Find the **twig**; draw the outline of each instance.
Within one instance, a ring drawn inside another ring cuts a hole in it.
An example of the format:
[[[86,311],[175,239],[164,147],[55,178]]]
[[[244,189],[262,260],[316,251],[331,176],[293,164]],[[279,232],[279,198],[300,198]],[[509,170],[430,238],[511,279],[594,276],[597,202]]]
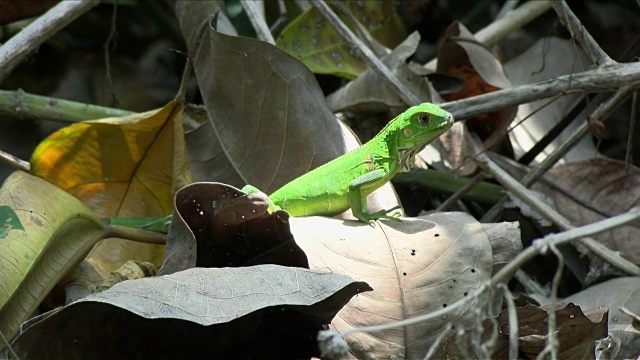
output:
[[[611,65],[617,63],[607,55],[597,43],[568,6],[564,0],[552,0],[551,5],[557,14],[560,21],[569,31],[574,39],[579,43],[589,57],[598,65]]]
[[[250,0],[241,0],[240,2],[245,11],[248,15],[249,19],[253,26],[259,39],[263,41],[267,42],[271,44],[275,44],[275,40],[269,28],[261,11],[259,10],[257,2]]]
[[[521,180],[523,186],[528,187],[535,183],[541,176],[555,164],[589,132],[589,126],[587,122],[583,122],[571,135],[568,139],[561,144],[543,161],[524,176]],[[624,102],[634,89],[633,87],[623,87],[613,96],[603,103],[591,114],[590,118],[600,120],[604,120],[620,105]],[[497,218],[502,207],[507,199],[504,198],[497,203],[481,218],[480,222],[490,222]]]
[[[482,168],[490,174],[501,184],[546,219],[554,223],[564,230],[568,230],[573,228],[572,224],[563,216],[546,204],[540,201],[529,193],[530,191],[514,179],[486,156],[486,154],[479,154],[475,162]],[[634,264],[624,258],[617,255],[605,246],[590,238],[578,239],[580,244],[586,247],[611,264],[628,273],[634,275],[640,275],[640,269]]]
[[[633,318],[636,322],[640,321],[640,316],[634,313],[630,310],[623,306],[621,307],[619,307],[620,312],[621,312]]]
[[[627,64],[618,64],[579,73],[561,76],[548,80],[532,84],[501,90],[464,99],[440,104],[442,108],[453,113],[454,117],[459,120],[499,109],[530,102],[554,96],[561,93],[565,94],[579,92],[596,92],[613,91],[626,86],[633,88],[640,87],[640,63],[629,63]]]
[[[6,114],[21,119],[32,119],[56,121],[66,123],[74,123],[80,121],[97,119],[111,117],[121,117],[131,115],[136,113],[129,111],[64,100],[55,98],[29,94],[21,90],[13,91],[0,90],[0,113]]]
[[[344,24],[330,7],[324,1],[320,0],[310,2],[328,21],[336,30],[356,51],[360,58],[369,68],[378,73],[384,78],[388,80],[391,85],[403,101],[410,106],[418,104],[422,102],[408,87],[403,84],[399,78],[388,69],[360,39],[356,37],[350,29]]]
[[[0,163],[3,163],[17,170],[21,170],[26,172],[30,172],[30,163],[26,161],[20,159],[10,154],[0,150]]]
[[[508,314],[509,334],[508,333],[509,341],[509,359],[518,359],[518,346],[519,330],[518,325],[517,312],[516,308],[515,301],[508,287],[503,283],[497,284],[497,288],[503,291],[504,297],[506,302]]]
[[[45,41],[78,17],[100,3],[100,0],[83,0],[81,1],[61,1],[20,32],[7,41],[5,44],[0,47],[0,83],[30,54],[40,46]]]
[[[550,298],[551,302],[548,308],[548,324],[546,344],[545,348],[539,353],[536,359],[544,359],[546,354],[550,353],[551,360],[558,360],[558,355],[559,341],[556,332],[557,323],[556,322],[556,312],[557,290],[559,286],[564,265],[564,258],[555,245],[551,244],[550,243],[549,248],[556,256],[558,260],[558,263],[555,274],[552,281]]]
[[[628,131],[629,136],[628,134],[627,150],[625,158],[625,166],[627,173],[629,170],[629,166],[633,160],[632,153],[633,155],[633,148],[634,130],[636,117],[637,99],[637,89],[633,94],[632,99],[630,119],[630,123]]]
[[[435,338],[433,344],[431,345],[424,358],[425,360],[430,359],[433,357],[443,339],[449,334],[453,327],[452,323],[450,322],[449,321],[441,331],[439,335]]]
[[[18,360],[21,360],[15,352],[8,340],[0,330],[0,338],[4,342],[0,343],[0,348],[2,348],[5,346],[7,347],[12,359],[14,358]]]

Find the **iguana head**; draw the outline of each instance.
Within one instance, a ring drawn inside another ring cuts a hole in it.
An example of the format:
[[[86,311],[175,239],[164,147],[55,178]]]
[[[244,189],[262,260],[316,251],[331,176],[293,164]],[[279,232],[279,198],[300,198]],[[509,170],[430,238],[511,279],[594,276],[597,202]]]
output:
[[[431,103],[424,103],[417,106],[411,107],[391,122],[388,127],[391,127],[389,134],[393,133],[396,141],[399,158],[400,172],[407,172],[413,167],[415,155],[423,149],[432,141],[448,130],[453,124],[454,120],[452,114]]]

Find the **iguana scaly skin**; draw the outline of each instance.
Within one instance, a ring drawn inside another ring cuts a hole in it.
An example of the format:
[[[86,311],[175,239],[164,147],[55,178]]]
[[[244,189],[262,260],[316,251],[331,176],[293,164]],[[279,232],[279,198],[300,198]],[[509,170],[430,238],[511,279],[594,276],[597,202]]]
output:
[[[339,157],[293,180],[269,196],[276,208],[284,209],[293,216],[302,216],[321,215],[332,216],[351,208],[354,216],[364,222],[377,219],[396,219],[387,214],[397,208],[370,213],[366,213],[366,197],[375,190],[388,182],[396,173],[409,171],[414,166],[414,156],[428,144],[449,129],[453,123],[453,115],[431,103],[425,103],[410,108],[389,122],[374,138],[355,150]],[[260,191],[248,185],[243,190],[250,192]]]

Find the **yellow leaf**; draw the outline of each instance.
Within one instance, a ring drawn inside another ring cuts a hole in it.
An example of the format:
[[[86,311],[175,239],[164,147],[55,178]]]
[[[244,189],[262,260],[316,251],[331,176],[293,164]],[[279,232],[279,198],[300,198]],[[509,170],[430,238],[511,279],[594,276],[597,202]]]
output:
[[[176,190],[190,182],[191,177],[185,153],[182,117],[183,104],[173,100],[162,109],[120,118],[111,118],[78,123],[62,129],[45,139],[36,149],[31,160],[32,173],[67,191],[83,202],[98,217],[157,217],[169,215],[173,209],[173,195]],[[108,239],[97,245],[89,256],[106,276],[127,260],[150,261],[159,265],[164,247],[118,240]]]

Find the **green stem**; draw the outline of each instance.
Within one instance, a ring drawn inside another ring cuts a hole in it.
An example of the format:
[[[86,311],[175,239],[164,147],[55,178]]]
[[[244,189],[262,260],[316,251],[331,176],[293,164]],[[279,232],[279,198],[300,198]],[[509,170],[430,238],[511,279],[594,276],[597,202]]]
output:
[[[0,113],[6,114],[18,118],[25,118],[55,121],[67,123],[73,123],[86,120],[90,120],[111,117],[121,117],[136,114],[133,112],[76,102],[36,95],[29,94],[21,90],[12,91],[0,90]]]
[[[395,184],[409,186],[416,185],[422,188],[449,193],[453,193],[472,180],[465,177],[454,175],[433,170],[414,169],[409,172],[397,174],[392,181]],[[504,196],[503,187],[494,184],[481,182],[470,189],[462,198],[468,200],[475,201],[482,204],[494,204]]]

